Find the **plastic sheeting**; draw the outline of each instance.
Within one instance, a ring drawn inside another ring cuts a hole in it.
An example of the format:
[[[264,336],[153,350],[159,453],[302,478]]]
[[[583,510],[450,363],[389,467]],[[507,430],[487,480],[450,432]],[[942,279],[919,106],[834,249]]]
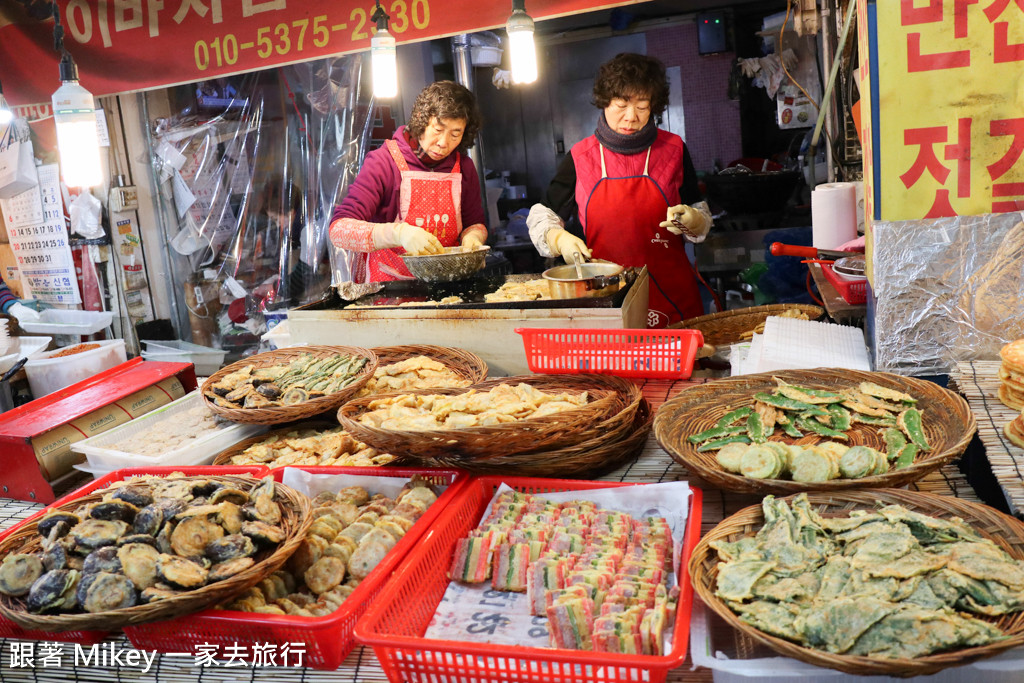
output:
[[[946,374],[960,360],[997,359],[1000,347],[1024,334],[1024,213],[1008,213],[909,221],[873,223],[873,268],[875,363],[877,370],[908,374]]]
[[[320,298],[331,283],[349,280],[349,259],[344,252],[336,253],[329,240],[329,223],[334,205],[342,199],[365,156],[373,122],[370,91],[361,87],[364,56],[356,54],[176,87],[168,91],[174,115],[151,121],[152,161],[165,203],[164,229],[177,298],[180,328],[190,329],[193,342],[247,352],[254,350],[267,325],[262,313],[297,306]]]

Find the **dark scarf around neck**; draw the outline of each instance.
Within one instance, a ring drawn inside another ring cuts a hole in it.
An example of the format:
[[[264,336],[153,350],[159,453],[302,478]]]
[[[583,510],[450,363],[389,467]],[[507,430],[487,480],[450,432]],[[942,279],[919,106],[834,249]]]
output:
[[[599,116],[598,124],[595,133],[596,138],[606,148],[616,153],[628,155],[638,153],[645,150],[652,145],[657,136],[657,127],[652,116],[643,128],[635,133],[627,135],[616,132],[609,126],[602,112]]]

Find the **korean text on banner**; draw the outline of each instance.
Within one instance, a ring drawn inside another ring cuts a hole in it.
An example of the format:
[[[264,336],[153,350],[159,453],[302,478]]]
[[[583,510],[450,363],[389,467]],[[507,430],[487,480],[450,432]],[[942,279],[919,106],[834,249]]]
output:
[[[88,2],[81,0],[56,0],[66,32],[65,40],[80,70],[82,85],[96,96],[168,86],[369,49],[375,28],[370,18],[376,4],[371,0],[351,0],[329,3],[318,0],[207,0]],[[4,64],[4,91],[10,101],[22,105],[48,102],[53,91],[47,80],[38,78],[40,65],[56,65],[58,57],[52,50],[52,22],[34,21],[21,9],[0,7],[0,63]],[[506,3],[475,3],[462,0],[383,0],[382,5],[390,16],[390,31],[401,43],[504,26],[512,7]],[[550,0],[530,10],[535,19],[572,14],[591,9],[630,4],[635,0]]]
[[[1018,211],[1024,209],[1024,119],[1021,115],[1021,74],[1024,70],[1024,7],[1018,2],[956,3],[875,2],[878,64],[872,75],[879,80],[875,138],[880,219],[892,221]]]

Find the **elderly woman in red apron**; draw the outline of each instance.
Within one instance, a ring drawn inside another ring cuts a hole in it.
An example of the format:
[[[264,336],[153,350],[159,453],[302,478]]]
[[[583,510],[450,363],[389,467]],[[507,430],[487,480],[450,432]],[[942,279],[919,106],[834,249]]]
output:
[[[713,220],[699,189],[695,169],[681,137],[657,128],[653,119],[665,109],[669,97],[664,65],[656,59],[642,55],[622,53],[600,67],[593,90],[594,104],[601,110],[595,134],[574,145],[561,164],[548,189],[546,203],[533,206],[527,221],[532,239],[542,256],[561,256],[570,264],[575,252],[632,267],[648,266],[650,278],[648,327],[659,327],[704,313],[696,278],[685,251],[685,242],[703,242]],[[582,238],[565,229],[565,224],[574,218],[582,228]]]
[[[472,146],[480,126],[480,115],[473,95],[467,88],[450,81],[440,81],[427,86],[416,98],[408,124],[399,128],[384,145],[368,154],[344,201],[335,208],[330,229],[331,240],[336,247],[367,254],[367,258],[358,264],[353,281],[383,281],[412,277],[399,255],[404,253],[421,254],[441,253],[443,247],[461,245],[468,250],[480,246],[488,239],[477,171],[465,151]]]

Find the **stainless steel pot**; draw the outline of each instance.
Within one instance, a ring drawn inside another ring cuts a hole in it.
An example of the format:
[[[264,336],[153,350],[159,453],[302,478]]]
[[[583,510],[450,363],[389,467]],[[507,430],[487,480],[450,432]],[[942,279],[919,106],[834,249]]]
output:
[[[543,272],[542,277],[548,281],[551,297],[557,299],[584,298],[594,298],[608,296],[618,291],[621,285],[623,269],[620,265],[608,262],[590,262],[581,264],[556,266]]]

